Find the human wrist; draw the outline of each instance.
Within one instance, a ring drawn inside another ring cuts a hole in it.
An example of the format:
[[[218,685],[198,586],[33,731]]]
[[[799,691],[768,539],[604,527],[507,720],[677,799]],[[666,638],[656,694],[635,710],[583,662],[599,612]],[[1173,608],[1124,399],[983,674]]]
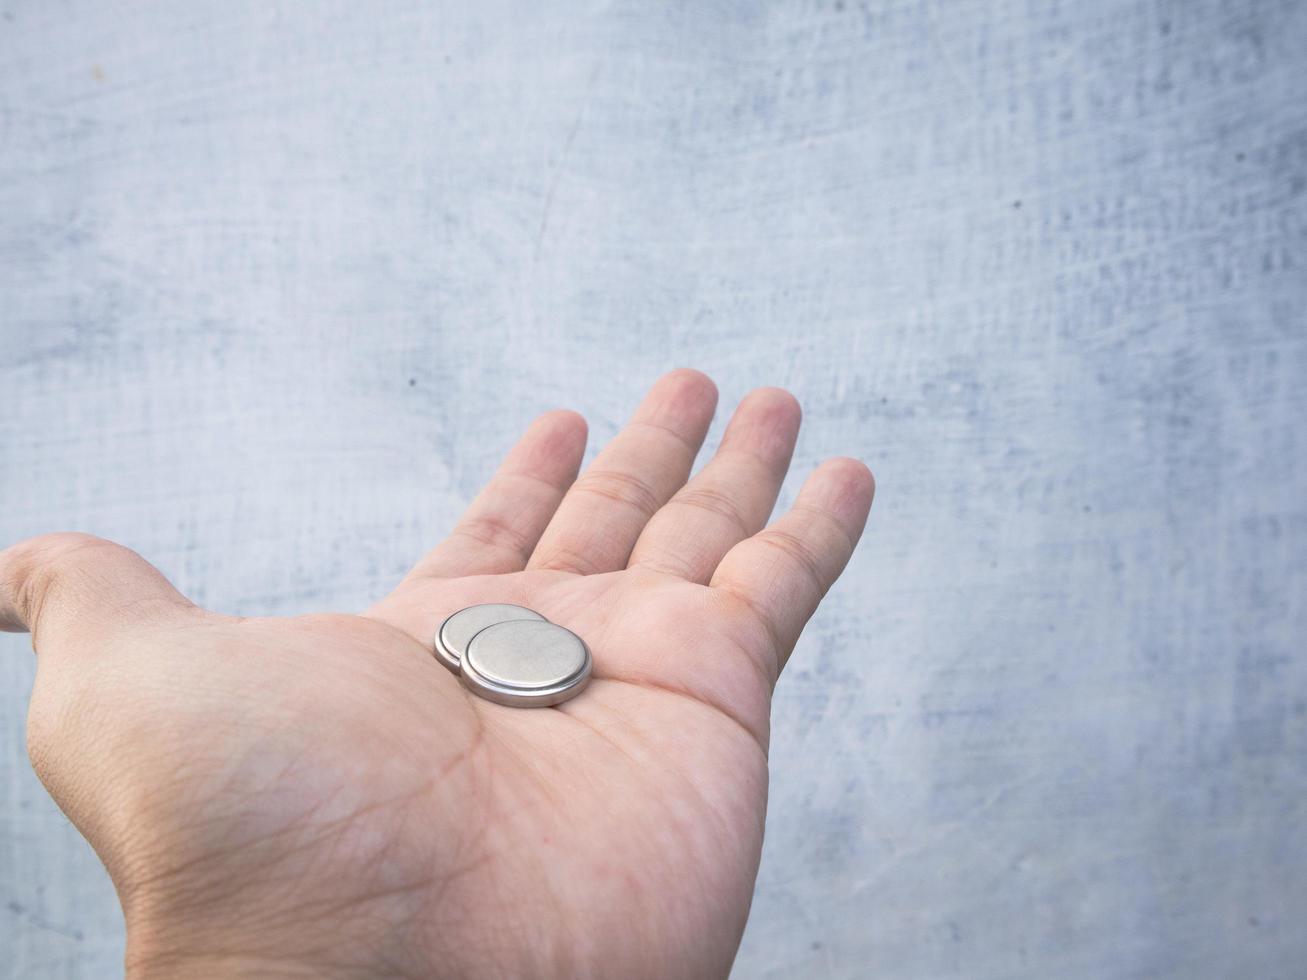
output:
[[[251,844],[240,850],[240,860],[201,861],[163,873],[113,876],[122,902],[127,937],[125,963],[127,980],[204,977],[335,978],[370,978],[393,972],[397,965],[412,973],[423,973],[425,945],[420,931],[413,935],[419,909],[405,892],[358,894],[353,889],[328,887],[350,879],[321,879],[312,868],[291,868],[254,859],[259,849]]]
[[[286,931],[274,937],[254,926],[242,931],[218,931],[212,921],[200,923],[128,920],[125,962],[125,980],[197,980],[204,978],[266,978],[270,980],[293,980],[310,977],[328,980],[372,976],[367,965],[326,947],[306,934]]]
[[[317,978],[346,977],[352,974],[329,972],[318,966],[245,955],[201,954],[134,955],[129,952],[126,961],[125,980],[210,980],[214,978],[268,978],[272,980],[294,980],[311,977]]]

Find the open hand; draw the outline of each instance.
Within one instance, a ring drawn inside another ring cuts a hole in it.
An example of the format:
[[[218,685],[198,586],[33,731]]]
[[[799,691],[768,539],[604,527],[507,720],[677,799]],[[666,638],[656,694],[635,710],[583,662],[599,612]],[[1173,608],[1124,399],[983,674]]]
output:
[[[787,469],[799,425],[799,406],[785,391],[761,388],[742,401],[712,461],[686,482],[715,408],[716,389],[701,373],[677,370],[657,382],[628,425],[577,480],[586,426],[575,413],[553,412],[536,420],[447,540],[425,556],[391,594],[363,613],[241,619],[191,605],[136,553],[97,538],[69,533],[38,537],[0,552],[0,628],[31,630],[39,659],[28,724],[29,752],[43,783],[104,860],[122,899],[128,930],[130,976],[711,977],[727,974],[744,927],[761,849],[767,784],[768,717],[772,689],[807,619],[846,563],[865,522],[874,489],[870,472],[853,459],[830,459],[809,477],[792,509],[763,531]],[[580,696],[555,708],[515,710],[476,698],[432,657],[431,638],[444,616],[480,601],[523,604],[584,637],[594,655],[594,680]]]

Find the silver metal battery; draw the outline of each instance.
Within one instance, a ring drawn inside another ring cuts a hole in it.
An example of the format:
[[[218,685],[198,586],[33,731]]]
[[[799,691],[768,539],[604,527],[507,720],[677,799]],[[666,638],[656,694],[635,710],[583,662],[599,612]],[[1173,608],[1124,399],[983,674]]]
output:
[[[436,634],[434,643],[436,658],[453,673],[458,674],[461,668],[461,661],[468,643],[477,632],[497,623],[513,620],[529,620],[544,621],[544,617],[532,610],[521,606],[503,603],[477,604],[460,610],[444,620]]]
[[[479,696],[498,703],[518,707],[538,707],[558,704],[579,694],[589,682],[592,670],[592,656],[586,644],[573,632],[543,620],[516,620],[501,622],[482,629],[473,636],[465,649],[460,677],[463,684]]]

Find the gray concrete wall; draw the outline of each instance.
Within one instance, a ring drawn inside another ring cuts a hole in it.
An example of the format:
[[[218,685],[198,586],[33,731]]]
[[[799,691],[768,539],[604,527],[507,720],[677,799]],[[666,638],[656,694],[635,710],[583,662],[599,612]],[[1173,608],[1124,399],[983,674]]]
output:
[[[0,1],[0,541],[74,527],[136,547],[200,602],[242,613],[363,607],[443,533],[531,413],[560,404],[582,409],[603,441],[659,371],[688,363],[714,374],[727,402],[760,383],[788,385],[808,410],[795,479],[828,453],[860,454],[876,471],[880,489],[866,544],[806,635],[776,695],[772,801],[763,869],[736,974],[746,978],[1302,978],[1307,957],[1307,436],[1307,4],[1290,2],[680,3],[324,3]],[[0,639],[0,977],[102,978],[116,973],[124,939],[111,888],[91,852],[48,800],[27,765],[21,733],[33,666],[24,637]]]

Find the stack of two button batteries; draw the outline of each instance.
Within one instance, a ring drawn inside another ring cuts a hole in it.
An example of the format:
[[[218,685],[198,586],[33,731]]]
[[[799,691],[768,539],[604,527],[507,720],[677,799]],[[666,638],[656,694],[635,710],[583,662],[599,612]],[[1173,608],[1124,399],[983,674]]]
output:
[[[591,678],[592,656],[586,644],[575,634],[525,607],[493,602],[464,608],[445,619],[435,636],[435,656],[474,693],[492,702],[517,707],[540,707],[558,704],[579,694]]]

